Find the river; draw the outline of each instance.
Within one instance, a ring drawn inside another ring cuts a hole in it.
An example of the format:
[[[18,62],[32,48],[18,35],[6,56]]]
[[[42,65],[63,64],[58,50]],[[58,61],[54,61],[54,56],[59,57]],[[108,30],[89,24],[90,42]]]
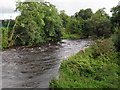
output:
[[[48,88],[49,86],[49,82],[53,76],[56,77],[58,77],[58,71],[60,64],[61,61],[65,59],[66,59],[72,55],[76,54],[76,53],[85,48],[90,47],[85,45],[88,44],[86,43],[93,41],[89,39],[83,39],[71,40],[65,39],[55,43],[39,46],[41,47],[26,48],[22,47],[7,49],[1,52],[2,54],[2,88],[40,88]]]

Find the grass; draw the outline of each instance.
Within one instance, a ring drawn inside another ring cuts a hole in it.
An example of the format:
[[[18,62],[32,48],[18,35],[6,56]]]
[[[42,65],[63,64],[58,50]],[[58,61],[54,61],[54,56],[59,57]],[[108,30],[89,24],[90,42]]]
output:
[[[84,37],[79,36],[81,35],[73,34],[65,34],[60,38],[63,39],[79,39]]]
[[[54,78],[50,81],[50,87],[53,88],[120,88],[119,85],[119,75],[120,73],[118,69],[119,69],[119,65],[120,63],[118,62],[120,58],[120,53],[112,53],[110,57],[105,57],[107,56],[102,55],[96,58],[93,57],[94,54],[92,53],[95,53],[93,48],[88,48],[85,53],[83,52],[82,51],[73,56],[72,56],[67,60],[62,61],[61,65],[59,69],[59,78],[58,80]]]

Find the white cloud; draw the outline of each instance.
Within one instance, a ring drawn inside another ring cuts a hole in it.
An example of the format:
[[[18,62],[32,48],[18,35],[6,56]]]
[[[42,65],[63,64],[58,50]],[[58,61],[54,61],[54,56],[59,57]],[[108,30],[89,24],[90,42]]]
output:
[[[110,9],[114,6],[118,5],[119,0],[45,0],[48,1],[54,4],[55,6],[56,4],[56,7],[60,10],[65,10],[68,15],[73,15],[73,14],[81,9],[91,8],[93,11],[94,12],[101,8],[106,8],[106,12],[109,14],[111,14],[110,11]]]
[[[15,19],[16,17],[17,16],[21,14],[17,12],[12,12],[14,13],[3,13],[5,14],[1,13],[0,14],[0,20],[7,19]]]
[[[119,6],[120,4],[120,0],[118,4]]]
[[[5,13],[11,13],[15,10],[16,6],[15,7],[16,3],[15,0],[1,0],[0,3],[0,12]]]
[[[57,7],[59,11],[61,10],[65,10],[68,15],[72,15],[76,12],[77,12],[81,9],[91,8],[93,11],[94,12],[101,8],[106,8],[106,12],[109,14],[111,14],[110,12],[110,8],[112,8],[114,6],[118,5],[119,0],[44,0],[47,1],[53,4]],[[16,2],[14,2],[18,0],[1,0],[0,3],[0,19],[4,17],[4,18],[10,17],[11,14],[13,18],[14,16],[15,18],[16,13],[15,15],[14,11],[16,7]],[[4,16],[3,15],[4,13]]]
[[[1,0],[0,3],[0,19],[11,19],[9,18],[14,19],[15,19],[15,18],[19,13],[14,12],[14,11],[16,8],[16,0]]]

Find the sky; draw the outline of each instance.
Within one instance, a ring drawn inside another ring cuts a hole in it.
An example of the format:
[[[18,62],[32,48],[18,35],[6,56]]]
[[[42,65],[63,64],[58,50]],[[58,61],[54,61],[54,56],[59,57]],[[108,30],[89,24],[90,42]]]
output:
[[[69,16],[74,14],[76,12],[80,11],[80,9],[85,9],[90,8],[94,11],[92,12],[96,12],[98,9],[102,8],[106,8],[105,12],[106,11],[111,17],[110,9],[115,6],[119,4],[118,3],[120,0],[44,0],[47,1],[55,5],[58,10],[58,11],[63,10],[65,10],[66,14],[70,15]],[[15,19],[16,16],[20,14],[21,13],[15,12],[14,11],[16,7],[16,1],[18,0],[0,0],[0,19],[8,19],[12,18],[10,19]]]

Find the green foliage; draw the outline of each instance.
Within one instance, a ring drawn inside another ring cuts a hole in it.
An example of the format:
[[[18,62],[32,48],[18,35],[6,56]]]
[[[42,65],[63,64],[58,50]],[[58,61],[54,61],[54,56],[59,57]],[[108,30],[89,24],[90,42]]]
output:
[[[76,12],[73,16],[69,16],[65,13],[64,9],[62,12],[61,10],[59,15],[58,12],[55,6],[49,3],[49,2],[42,1],[40,2],[18,2],[17,5],[17,11],[18,9],[21,13],[21,15],[17,17],[15,21],[10,23],[11,25],[13,25],[8,28],[11,28],[12,32],[8,32],[9,38],[10,43],[8,47],[14,44],[15,45],[26,45],[30,46],[42,43],[57,41],[64,38],[73,38],[71,39],[78,38],[99,38],[103,37],[106,38],[110,37],[111,33],[115,32],[115,35],[113,35],[113,40],[117,51],[119,51],[119,33],[119,25],[120,27],[119,18],[119,14],[120,16],[119,9],[120,7],[118,6],[112,8],[111,13],[112,11],[112,16],[110,20],[110,18],[103,9],[100,9],[95,13],[94,14],[90,8],[86,9],[82,9],[78,12]],[[12,26],[15,26],[15,30],[14,28],[12,31]]]
[[[111,10],[112,14],[111,21],[113,29],[114,34],[112,36],[113,41],[116,48],[116,51],[120,51],[120,5],[116,5],[118,6],[112,8]]]
[[[114,43],[114,45],[116,49],[116,51],[120,52],[120,31],[119,27],[117,31],[116,29],[116,32],[112,35],[112,39]]]
[[[81,30],[79,26],[79,21],[78,21],[75,19],[71,18],[68,24],[67,25],[66,29],[69,30],[70,35],[71,34],[76,34],[80,35],[81,34]]]
[[[1,43],[0,49],[7,48],[8,46],[8,28],[4,27],[0,27],[0,31],[1,33],[0,34],[1,42],[0,45]]]
[[[78,39],[83,38],[79,35],[75,34],[62,34],[64,35],[60,38],[63,39],[69,39],[67,38],[72,39]]]
[[[60,11],[60,17],[62,20],[62,27],[63,25],[62,31],[62,35],[64,35],[60,38],[80,38],[80,34],[79,36],[80,32],[80,29],[78,28],[79,26],[79,21],[75,20],[77,19],[72,18],[66,14],[65,15],[65,11]]]
[[[111,55],[115,50],[114,44],[111,39],[106,39],[102,40],[98,40],[96,41],[95,42],[91,47],[93,50],[92,56],[95,58],[97,58],[102,55],[103,56],[107,57],[106,58],[111,56]]]
[[[60,14],[61,20],[62,18],[62,23],[63,27],[62,32],[63,35],[62,38],[78,38],[82,37],[81,34],[80,22],[73,17],[71,17],[66,14],[65,15],[65,11],[61,11]]]
[[[82,9],[78,12],[76,12],[74,16],[77,20],[82,20],[80,19],[86,20],[90,18],[91,18],[91,17],[93,14],[92,10],[90,8],[86,9],[84,9],[86,10]]]
[[[78,21],[79,19],[79,28],[81,29],[81,33],[82,37],[88,38],[89,35],[90,37],[90,31],[87,21],[88,23],[88,19],[90,19],[92,17],[93,13],[91,9],[89,8],[85,10],[83,9],[81,9],[77,14],[76,12],[74,16]]]
[[[94,58],[93,55],[94,50],[95,52],[96,46],[95,48],[91,47],[93,48],[89,48],[84,52],[80,52],[75,55],[71,57],[66,60],[62,61],[59,71],[59,79],[52,79],[50,83],[50,87],[55,88],[119,88],[119,80],[118,80],[120,77],[119,78],[119,73],[120,73],[118,69],[119,69],[119,64],[116,62],[120,60],[119,55],[120,54],[115,53],[111,53],[111,57],[109,57],[109,53],[108,55],[105,49],[105,53],[103,49],[99,49],[99,48],[103,48],[101,47],[97,48],[100,50],[102,51],[103,50],[104,55],[103,57],[103,54],[99,55],[99,58]],[[103,44],[105,45],[101,45],[109,49],[110,46],[105,44],[107,44],[111,44],[111,41],[107,40],[103,40],[103,42],[99,41],[96,43],[99,45]],[[105,42],[105,41],[108,42],[106,43]]]
[[[47,42],[47,40],[50,41],[56,41],[60,39],[61,33],[61,29],[62,21],[58,14],[57,10],[54,5],[50,4],[51,5],[46,6],[44,10],[46,10],[45,17],[43,18],[45,23],[44,30],[44,31],[46,35],[46,37],[45,37]]]
[[[86,39],[87,38],[90,36],[94,36],[92,34],[92,30],[90,29],[91,25],[90,27],[88,20],[81,20],[80,23],[81,31],[82,37],[83,35]]]
[[[112,8],[111,10],[112,14],[111,21],[113,25],[113,27],[117,25],[120,26],[120,5],[116,5],[118,6]]]
[[[67,26],[67,25],[70,21],[70,16],[67,15],[63,9],[61,12],[60,10],[60,17],[62,20],[62,25],[65,29]]]
[[[52,41],[56,41],[60,39],[61,33],[61,20],[58,14],[57,10],[54,5],[51,4],[47,2],[19,2],[18,5],[17,9],[20,11],[21,11],[21,15],[16,18],[16,22],[17,22],[15,29],[15,33],[14,37],[15,41],[15,45],[28,45],[30,46],[34,44],[38,44]]]
[[[112,25],[109,17],[104,10],[104,7],[103,9],[99,9],[96,13],[93,13],[91,9],[87,8],[89,9],[82,9],[78,12],[77,12],[72,16],[70,17],[68,16],[62,11],[60,15],[63,21],[63,27],[64,27],[66,32],[65,33],[69,34],[67,35],[76,34],[83,38],[94,37],[98,37],[98,38],[102,37],[106,38],[110,37],[110,36],[112,32],[112,28],[111,30]]]
[[[99,10],[87,21],[85,27],[87,28],[84,30],[88,29],[88,32],[86,33],[89,33],[89,36],[96,35],[98,37],[106,37],[104,38],[110,37],[111,32],[112,34],[111,25],[112,27],[111,23],[110,19],[109,19],[107,14],[105,13],[104,9],[101,9]]]

